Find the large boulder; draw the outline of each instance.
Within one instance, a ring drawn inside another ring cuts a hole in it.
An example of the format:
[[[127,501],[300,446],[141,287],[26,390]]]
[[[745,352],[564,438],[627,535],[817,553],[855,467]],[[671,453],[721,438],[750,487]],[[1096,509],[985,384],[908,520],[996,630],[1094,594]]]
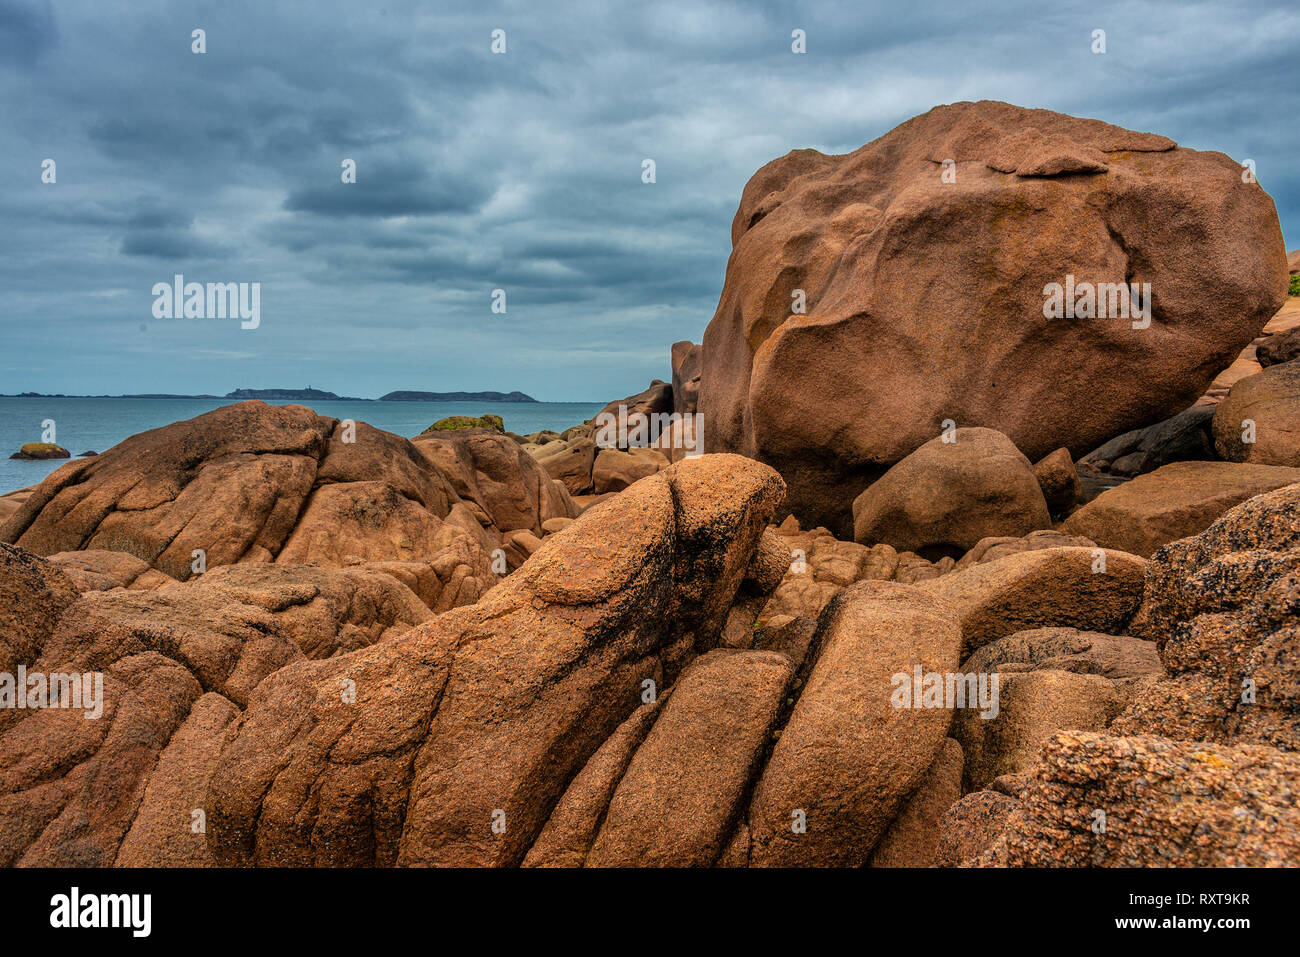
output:
[[[558,439],[550,442],[531,453],[549,477],[562,483],[571,495],[583,495],[592,491],[594,462],[597,452],[596,444],[590,435],[575,435],[569,439]]]
[[[1161,545],[1201,532],[1231,508],[1252,497],[1300,481],[1300,469],[1265,465],[1224,462],[1175,462],[1109,490],[1075,512],[1060,526],[1065,533],[1085,536],[1104,546],[1149,558]]]
[[[611,401],[597,414],[596,419],[607,414],[619,419],[621,409],[628,419],[634,415],[649,416],[672,414],[674,406],[673,386],[655,378],[643,392],[621,399]]]
[[[600,449],[595,458],[592,475],[595,494],[621,491],[642,478],[656,473],[670,464],[668,458],[656,450],[648,448],[635,448],[624,451],[613,448]]]
[[[1032,464],[1005,436],[990,428],[962,428],[934,438],[903,459],[853,501],[854,540],[863,544],[886,543],[900,550],[921,552],[937,548],[961,555],[985,537],[1018,536],[1051,526],[1047,503]]]
[[[1060,448],[1039,460],[1034,466],[1034,473],[1042,491],[1049,511],[1054,516],[1068,514],[1083,493],[1080,479],[1068,449]]]
[[[1227,461],[1300,468],[1300,360],[1271,366],[1236,383],[1214,413],[1212,426],[1216,452]]]
[[[980,790],[1000,776],[1028,771],[1033,767],[1047,738],[1062,730],[1103,730],[1123,708],[1125,698],[1112,682],[1101,676],[1053,669],[998,673],[998,712],[994,716],[970,707],[956,711],[953,732],[965,755],[965,779],[969,790]],[[968,672],[981,670],[967,663],[963,668]]]
[[[1242,183],[1240,167],[1222,153],[1188,150],[1161,136],[1126,130],[1095,120],[987,101],[940,106],[847,155],[830,156],[805,148],[763,166],[748,182],[732,225],[732,250],[718,307],[706,331],[699,403],[711,450],[738,451],[774,465],[787,480],[793,514],[846,534],[852,500],[873,480],[942,430],[944,422],[997,429],[1034,461],[1063,445],[1076,456],[1125,431],[1168,417],[1194,403],[1208,384],[1261,330],[1286,297],[1286,256],[1274,203],[1257,183]],[[1150,283],[1151,323],[1119,318],[1044,318],[1047,287],[1074,283]]]
[[[127,551],[177,579],[189,577],[195,549],[204,551],[207,565],[230,564],[250,554],[265,562],[274,556],[292,530],[307,503],[337,423],[301,406],[270,406],[258,401],[226,406],[192,419],[133,436],[99,456],[76,462],[46,478],[0,530],[0,538],[43,555],[88,548]]]

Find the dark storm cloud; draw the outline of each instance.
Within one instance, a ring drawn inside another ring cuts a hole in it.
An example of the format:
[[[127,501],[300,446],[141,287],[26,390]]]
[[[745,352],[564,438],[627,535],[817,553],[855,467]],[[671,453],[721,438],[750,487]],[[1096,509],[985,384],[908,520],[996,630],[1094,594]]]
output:
[[[1291,3],[1100,3],[1078,12],[1010,2],[890,4],[731,2],[433,4],[391,0],[375,5],[238,0],[204,5],[0,2],[0,283],[5,288],[6,347],[0,358],[0,391],[226,391],[235,386],[312,385],[371,396],[394,389],[518,388],[542,397],[607,399],[639,390],[650,376],[666,377],[669,343],[700,336],[716,304],[730,247],[730,224],[744,183],[760,165],[797,147],[845,153],[938,104],[985,97],[1095,117],[1256,162],[1261,183],[1274,195],[1290,248],[1300,245],[1300,130],[1286,111],[1300,71],[1300,15]],[[151,323],[151,287],[180,271],[190,280],[262,282],[262,325],[253,333],[228,325]],[[495,56],[488,46],[492,29],[506,29],[507,54]],[[1090,32],[1107,30],[1107,55],[1089,53]],[[43,159],[57,159],[57,184],[39,181]],[[792,29],[807,31],[807,54],[790,53]],[[495,288],[507,290],[507,314],[489,311]],[[340,182],[342,160],[356,160],[357,183]],[[191,53],[192,30],[206,30],[207,53]],[[655,159],[657,183],[641,183],[643,159]]]
[[[362,162],[364,167],[348,189],[340,189],[342,165],[320,177],[321,184],[293,190],[284,203],[285,210],[332,216],[366,216],[383,218],[429,215],[441,213],[472,213],[491,197],[493,190],[483,176],[474,176],[421,167],[419,158],[409,158],[403,161]]]
[[[25,2],[21,0],[0,0],[0,60],[31,66],[58,43],[58,37],[52,4],[46,0],[42,2]]]

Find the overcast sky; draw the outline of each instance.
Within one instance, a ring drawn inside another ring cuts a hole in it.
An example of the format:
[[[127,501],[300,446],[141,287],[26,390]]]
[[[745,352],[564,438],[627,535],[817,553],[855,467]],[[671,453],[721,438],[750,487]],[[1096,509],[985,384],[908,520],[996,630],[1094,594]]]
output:
[[[1047,4],[886,2],[797,3],[611,2],[206,2],[0,0],[0,391],[224,393],[236,387],[316,387],[365,398],[393,390],[522,390],[544,400],[607,400],[641,390],[651,377],[669,378],[669,344],[701,337],[721,290],[732,218],[745,182],[760,165],[797,147],[847,153],[939,103],[990,98],[1096,118],[1256,162],[1260,182],[1275,198],[1289,249],[1300,245],[1299,6],[1287,3],[1098,3],[1044,15]],[[178,273],[189,281],[261,283],[261,327],[249,331],[228,320],[155,320],[152,287]],[[1092,30],[1106,30],[1107,54],[1090,52]],[[791,53],[793,29],[806,30],[807,54]],[[357,183],[341,183],[342,160],[356,160]],[[491,312],[492,289],[506,290],[506,314]],[[206,54],[191,53],[193,29],[206,30]],[[506,54],[491,53],[492,30],[505,30]],[[42,184],[42,161],[55,159],[57,182]],[[655,160],[657,183],[642,183],[643,159]]]

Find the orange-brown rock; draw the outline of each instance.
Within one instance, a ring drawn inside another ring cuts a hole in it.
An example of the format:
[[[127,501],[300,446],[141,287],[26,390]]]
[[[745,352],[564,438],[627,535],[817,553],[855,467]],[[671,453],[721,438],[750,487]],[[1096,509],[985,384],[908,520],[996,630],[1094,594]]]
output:
[[[0,537],[42,555],[94,549],[125,553],[180,581],[217,566],[251,562],[344,566],[367,562],[446,562],[448,556],[471,569],[474,585],[453,590],[463,600],[474,601],[491,583],[488,540],[442,472],[408,440],[361,423],[344,423],[299,406],[272,406],[256,401],[226,406],[192,419],[133,436],[97,457],[82,460],[46,478],[0,529]]]
[[[1221,457],[1229,461],[1300,468],[1300,360],[1273,365],[1236,383],[1215,411],[1212,426],[1215,449]]]
[[[673,343],[671,350],[673,411],[684,415],[696,413],[698,405],[698,395],[702,366],[702,346],[686,341]]]
[[[147,562],[126,552],[90,549],[82,551],[62,552],[48,556],[49,561],[62,569],[79,591],[106,590],[114,588],[127,588],[139,590],[148,590],[174,583],[175,579],[149,566]]]
[[[673,390],[671,384],[655,378],[643,392],[608,403],[596,417],[608,413],[618,417],[620,408],[625,407],[625,414],[630,417],[635,414],[646,416],[671,413],[673,409]]]
[[[1130,636],[1118,636],[1066,627],[1047,627],[1018,632],[981,646],[961,665],[966,672],[1025,671],[1049,669],[1101,676],[1115,681],[1164,674],[1155,642]]]
[[[893,706],[894,674],[911,674],[915,666],[940,673],[956,671],[961,645],[961,629],[956,617],[943,601],[914,587],[868,580],[849,587],[832,601],[819,622],[820,653],[757,785],[747,816],[750,866],[862,866],[880,838],[924,778],[943,745],[952,716],[951,710]]]
[[[1175,462],[1109,490],[1072,514],[1060,527],[1064,533],[1086,536],[1104,547],[1149,557],[1162,545],[1201,532],[1231,508],[1252,497],[1300,481],[1300,468],[1228,462]]]
[[[981,540],[956,562],[956,569],[964,569],[974,564],[980,564],[998,560],[1020,552],[1059,547],[1095,547],[1096,543],[1086,537],[1065,535],[1053,530],[1044,529],[1032,532],[1023,537],[992,537]]]
[[[1273,334],[1258,344],[1256,351],[1257,360],[1263,368],[1300,359],[1300,326],[1286,331]]]
[[[57,600],[46,599],[47,614],[58,616],[28,668],[43,675],[81,675],[92,688],[97,674],[104,694],[92,702],[83,694],[80,707],[0,709],[0,865],[108,866],[114,863],[207,865],[211,858],[194,840],[192,810],[205,810],[206,781],[219,751],[220,735],[262,680],[285,665],[340,653],[397,636],[428,616],[428,609],[390,576],[362,571],[246,563],[214,569],[192,581],[148,591],[87,591],[60,611]],[[0,582],[21,582],[21,575],[5,567]],[[52,572],[55,566],[31,555],[32,561]]]
[[[983,866],[1052,867],[1233,867],[1300,866],[1300,798],[1293,783],[1300,777],[1300,755],[1257,745],[1228,745],[1178,741],[1152,735],[1119,737],[1101,732],[1062,732],[1049,739],[1034,775],[1019,802],[1003,820],[1000,835],[978,862]]]
[[[961,798],[964,756],[960,745],[952,737],[946,738],[937,756],[917,790],[882,837],[870,860],[871,867],[929,867],[935,863],[940,833],[940,822],[949,808]]]
[[[57,566],[24,549],[0,543],[0,673],[13,674],[19,664],[29,665],[40,653],[63,611],[76,601],[77,588],[68,576]]]
[[[973,862],[992,847],[1003,832],[1011,812],[1018,807],[1018,802],[1011,797],[993,790],[985,790],[967,794],[948,808],[940,820],[935,862],[940,867],[954,867]]]
[[[1067,514],[1081,497],[1081,483],[1068,449],[1059,448],[1034,464],[1034,473],[1042,491],[1051,515],[1056,516]]]
[[[1079,547],[1058,547],[1020,552],[998,560],[970,566],[916,586],[941,599],[959,615],[964,637],[964,656],[987,643],[1032,628],[1063,626],[1116,634],[1130,621],[1142,597],[1146,564],[1143,558],[1117,551]]]
[[[425,432],[413,439],[413,444],[432,461],[440,472],[447,477],[459,498],[468,504],[480,523],[500,530],[527,529],[538,535],[542,534],[542,523],[550,519],[576,517],[577,511],[570,498],[553,483],[549,474],[522,447],[507,436],[493,429],[476,428]]]
[[[782,576],[759,617],[765,621],[780,616],[816,618],[835,595],[853,583],[862,580],[892,580],[899,563],[897,553],[892,546],[881,544],[870,547],[853,542],[836,539],[824,527],[802,532],[774,535],[770,560],[775,567],[779,557]]]
[[[1113,682],[1099,676],[1052,669],[998,673],[998,713],[990,716],[970,706],[956,711],[952,735],[960,742],[965,758],[965,779],[968,791],[983,789],[1000,776],[1028,771],[1033,767],[1046,740],[1060,730],[1103,730],[1122,709],[1126,701]],[[967,673],[980,670],[968,664],[962,667]]]
[[[561,481],[572,496],[581,496],[591,492],[593,483],[592,473],[597,449],[594,440],[588,435],[576,435],[571,438],[552,441],[533,453],[538,463],[552,479]]]
[[[599,451],[595,458],[592,475],[595,494],[620,491],[642,478],[654,474],[669,465],[669,458],[651,448],[635,448],[624,451],[613,448],[606,448]]]
[[[854,541],[866,544],[885,543],[904,551],[941,550],[961,554],[988,536],[1020,536],[1051,525],[1048,507],[1031,463],[1004,435],[990,428],[962,428],[932,439],[901,460],[853,501]]]
[[[618,785],[586,862],[587,866],[709,866],[716,861],[741,814],[751,781],[757,772],[793,672],[789,659],[775,652],[717,649],[693,661],[674,686],[672,696]]]
[[[1131,626],[1132,633],[1153,640],[1159,648],[1166,675],[1135,688],[1133,704],[1114,724],[1122,734],[1161,734],[1205,740],[1258,743],[1289,751],[1300,751],[1300,612],[1295,599],[1300,593],[1300,484],[1255,497],[1233,509],[1199,535],[1167,545],[1153,556],[1141,607]]]
[[[517,864],[523,860],[571,780],[615,730],[643,703],[644,682],[671,683],[695,654],[713,647],[783,492],[775,471],[735,456],[703,456],[644,479],[547,539],[531,559],[473,606],[438,615],[407,635],[324,661],[304,661],[279,670],[257,688],[218,760],[208,791],[209,848],[222,864]],[[345,681],[356,690],[353,700],[344,700]]]

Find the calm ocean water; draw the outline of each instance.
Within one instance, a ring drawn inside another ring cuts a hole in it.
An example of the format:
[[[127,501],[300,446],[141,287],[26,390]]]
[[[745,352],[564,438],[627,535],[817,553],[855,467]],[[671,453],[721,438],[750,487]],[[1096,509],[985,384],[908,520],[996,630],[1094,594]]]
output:
[[[102,452],[132,435],[234,403],[229,399],[0,398],[0,494],[35,484],[69,460],[21,461],[7,458],[25,443],[42,440],[43,420],[53,419],[56,430],[55,441],[75,455],[90,450]],[[379,402],[318,401],[309,404],[319,414],[340,419],[351,418],[403,436],[412,437],[437,420],[448,415],[493,413],[502,416],[506,429],[522,434],[547,429],[561,430],[591,418],[604,406],[600,403]],[[285,405],[294,403],[276,400],[269,404]]]

